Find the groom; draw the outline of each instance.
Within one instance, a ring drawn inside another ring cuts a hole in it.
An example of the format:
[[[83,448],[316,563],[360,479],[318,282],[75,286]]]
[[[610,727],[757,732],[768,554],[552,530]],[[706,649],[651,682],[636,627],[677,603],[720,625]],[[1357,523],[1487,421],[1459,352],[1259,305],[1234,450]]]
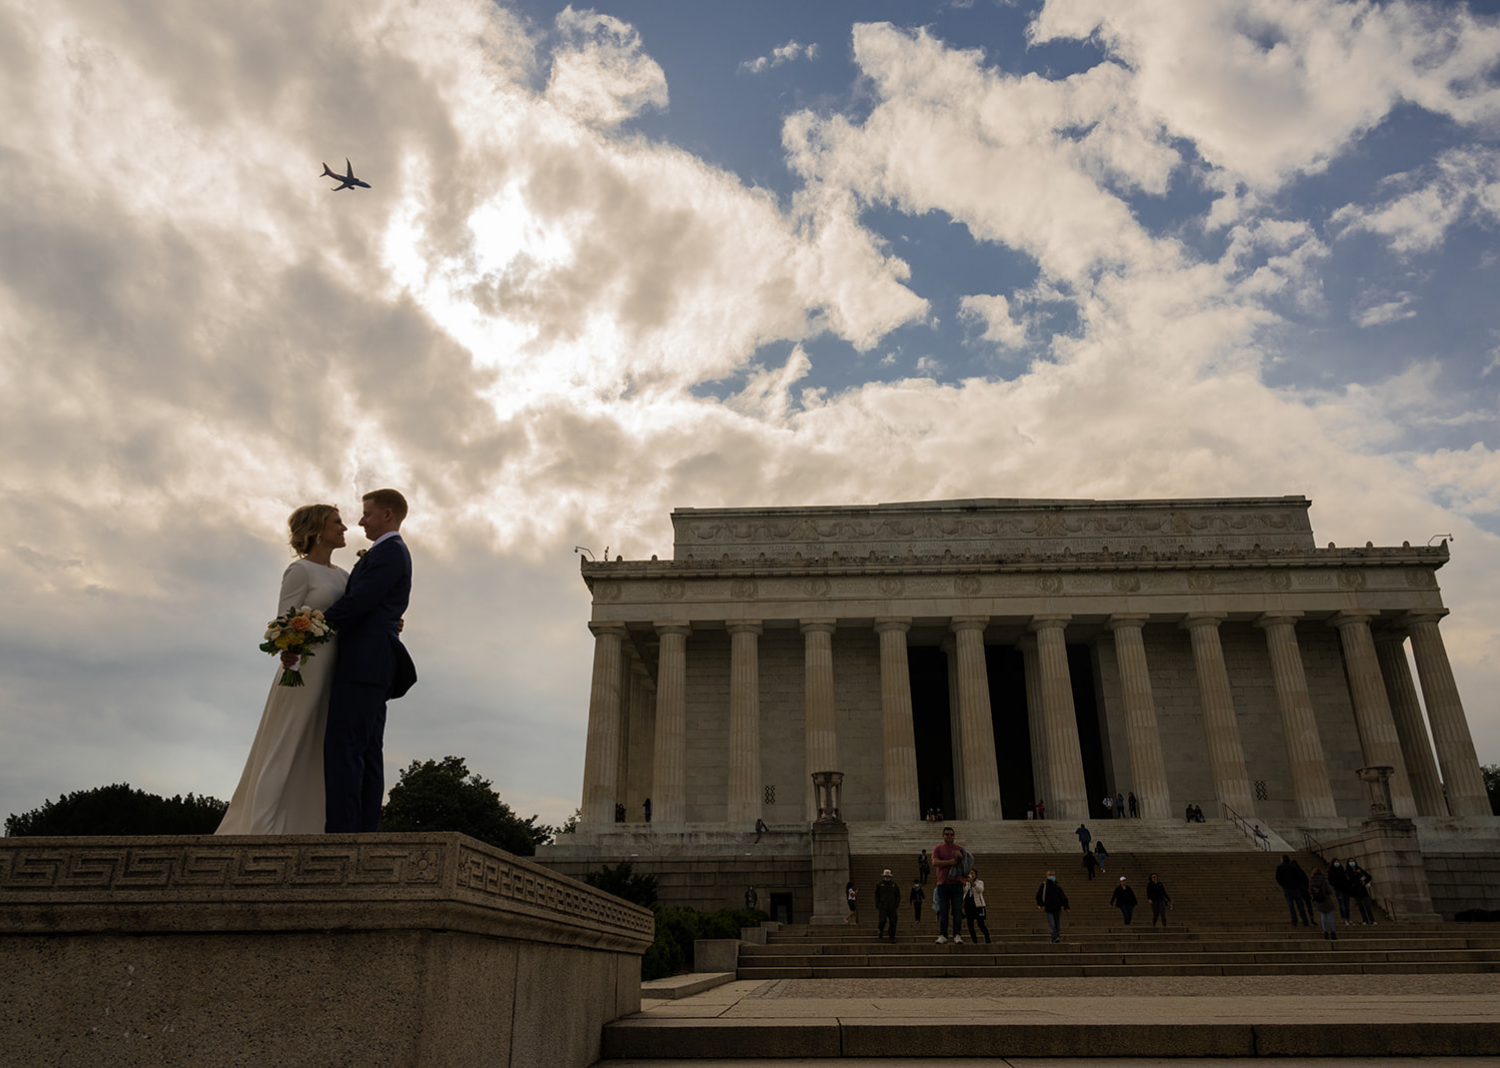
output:
[[[412,573],[411,557],[398,531],[407,513],[407,500],[396,490],[383,489],[364,494],[360,525],[373,544],[353,567],[344,595],[324,613],[327,621],[337,632],[338,644],[324,746],[324,769],[326,796],[326,834],[377,831],[384,789],[383,742],[387,699],[402,697],[417,679],[412,662],[398,636],[398,623],[408,606]]]

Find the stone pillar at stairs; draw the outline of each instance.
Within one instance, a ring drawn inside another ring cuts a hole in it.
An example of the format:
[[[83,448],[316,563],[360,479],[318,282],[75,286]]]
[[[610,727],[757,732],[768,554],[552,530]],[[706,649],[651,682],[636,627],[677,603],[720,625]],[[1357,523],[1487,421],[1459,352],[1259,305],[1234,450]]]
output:
[[[906,636],[912,621],[908,618],[876,618],[874,627],[880,642],[882,725],[885,785],[885,819],[892,822],[916,821],[921,818],[915,753],[914,730]]]
[[[1045,798],[1049,818],[1068,820],[1088,818],[1088,804],[1064,632],[1070,615],[1040,615],[1032,618],[1030,629],[1038,639],[1038,671],[1046,725],[1049,763],[1049,784],[1055,796]]]
[[[1328,621],[1338,629],[1344,654],[1347,677],[1365,764],[1389,766],[1394,770],[1389,781],[1394,816],[1412,818],[1417,812],[1406,772],[1400,743],[1368,620],[1379,612],[1371,611],[1342,611]]]
[[[1449,814],[1431,744],[1405,649],[1405,631],[1395,628],[1384,628],[1375,635],[1375,648],[1418,815],[1425,816],[1445,816]]]
[[[1000,793],[983,638],[983,632],[988,623],[988,617],[956,617],[950,620],[956,644],[961,731],[964,741],[962,756],[965,788],[964,819],[986,821],[1002,820]]]
[[[759,689],[758,638],[762,631],[760,621],[733,621],[726,624],[731,643],[728,748],[727,801],[727,822],[733,828],[750,831],[761,814],[760,706]]]
[[[652,830],[681,830],[686,820],[685,772],[686,748],[686,641],[692,629],[688,624],[658,623],[655,628],[660,637],[655,741],[653,765]]]
[[[1321,741],[1295,633],[1295,623],[1301,612],[1264,613],[1254,624],[1265,632],[1294,794],[1299,814],[1305,818],[1336,817],[1336,812]]]
[[[1207,754],[1217,799],[1247,819],[1254,815],[1254,807],[1236,715],[1219,635],[1219,626],[1225,616],[1213,613],[1191,613],[1179,624],[1190,633],[1196,671]]]
[[[1113,633],[1123,703],[1126,715],[1127,735],[1132,781],[1141,817],[1151,819],[1167,819],[1171,817],[1171,802],[1143,639],[1142,629],[1149,616],[1116,614],[1106,624]]]

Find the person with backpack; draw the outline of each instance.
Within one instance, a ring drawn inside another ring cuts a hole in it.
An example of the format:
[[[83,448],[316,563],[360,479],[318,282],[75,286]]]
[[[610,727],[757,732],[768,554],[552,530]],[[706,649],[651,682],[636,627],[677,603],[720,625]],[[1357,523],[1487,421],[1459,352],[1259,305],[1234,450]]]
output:
[[[985,944],[991,943],[991,937],[986,924],[987,912],[984,894],[984,883],[978,876],[977,868],[971,868],[966,881],[963,905],[971,940],[977,944],[978,938],[975,930],[976,922],[979,930],[983,933]]]
[[[925,886],[931,871],[931,864],[929,856],[925,849],[920,852],[917,859],[918,875],[918,879],[921,884]]]
[[[925,901],[926,896],[920,881],[914,881],[913,885],[909,894],[909,899],[914,908],[914,922],[920,923],[922,916],[922,907]]]
[[[942,834],[943,840],[932,851],[932,863],[937,870],[934,898],[938,911],[939,933],[936,944],[946,944],[950,914],[952,918],[953,944],[962,944],[961,932],[964,880],[972,864],[972,857],[954,840],[955,832],[951,826],[944,826]]]
[[[1035,900],[1039,910],[1045,911],[1051,942],[1058,944],[1061,940],[1060,913],[1069,910],[1068,898],[1057,882],[1055,872],[1047,871],[1045,880],[1038,889]]]

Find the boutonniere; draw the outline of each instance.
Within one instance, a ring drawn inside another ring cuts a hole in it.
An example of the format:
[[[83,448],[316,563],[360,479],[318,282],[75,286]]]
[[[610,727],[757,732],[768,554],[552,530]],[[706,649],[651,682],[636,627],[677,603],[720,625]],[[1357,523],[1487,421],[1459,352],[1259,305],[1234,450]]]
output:
[[[359,559],[360,558],[364,557],[368,551],[367,549],[358,549],[356,555]]]

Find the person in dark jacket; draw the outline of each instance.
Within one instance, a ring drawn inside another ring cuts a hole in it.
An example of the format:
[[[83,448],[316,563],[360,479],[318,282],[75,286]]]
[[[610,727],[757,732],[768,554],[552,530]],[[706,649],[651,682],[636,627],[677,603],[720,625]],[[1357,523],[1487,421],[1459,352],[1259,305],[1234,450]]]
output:
[[[1171,899],[1164,886],[1159,880],[1156,874],[1152,873],[1149,878],[1146,890],[1147,899],[1152,911],[1152,927],[1154,928],[1159,918],[1163,927],[1167,926],[1166,912],[1170,904]]]
[[[1326,940],[1337,940],[1334,919],[1336,904],[1335,894],[1331,885],[1322,870],[1318,867],[1309,881],[1308,891],[1313,905],[1319,914],[1323,935]]]
[[[890,869],[885,869],[875,889],[875,901],[878,917],[877,941],[884,935],[888,926],[891,942],[895,942],[898,912],[901,901],[901,894]]]
[[[1350,895],[1354,900],[1360,911],[1364,925],[1376,925],[1371,902],[1371,896],[1368,889],[1373,877],[1360,866],[1356,860],[1351,859],[1346,867]]]
[[[978,868],[972,868],[965,882],[963,906],[972,942],[977,944],[976,923],[987,944],[991,942],[991,937],[987,927],[987,913],[983,881],[978,878]]]
[[[914,909],[914,922],[920,922],[923,905],[925,901],[926,896],[921,884],[920,880],[914,882],[909,895],[909,899]]]
[[[1045,880],[1038,889],[1035,899],[1037,905],[1046,915],[1051,942],[1056,943],[1061,942],[1060,914],[1064,911],[1069,911],[1068,897],[1056,881],[1055,871],[1048,871]]]
[[[1335,858],[1330,862],[1330,867],[1327,877],[1337,899],[1338,911],[1345,926],[1351,925],[1350,916],[1350,895],[1349,876],[1344,866],[1339,859]]]
[[[1074,832],[1080,841],[1083,852],[1088,854],[1090,847],[1090,843],[1092,839],[1092,834],[1086,826],[1087,825],[1081,823],[1078,829]]]
[[[1133,912],[1138,903],[1138,899],[1134,891],[1129,885],[1126,876],[1121,876],[1110,900],[1110,905],[1119,908],[1122,914],[1123,925],[1130,926]]]
[[[1283,855],[1282,863],[1276,867],[1275,881],[1283,891],[1293,925],[1311,926],[1310,913],[1307,898],[1309,881],[1299,864],[1287,855]]]
[[[1092,853],[1085,851],[1082,856],[1082,865],[1086,872],[1088,881],[1092,881],[1095,877],[1095,872],[1097,865],[1096,857]]]

